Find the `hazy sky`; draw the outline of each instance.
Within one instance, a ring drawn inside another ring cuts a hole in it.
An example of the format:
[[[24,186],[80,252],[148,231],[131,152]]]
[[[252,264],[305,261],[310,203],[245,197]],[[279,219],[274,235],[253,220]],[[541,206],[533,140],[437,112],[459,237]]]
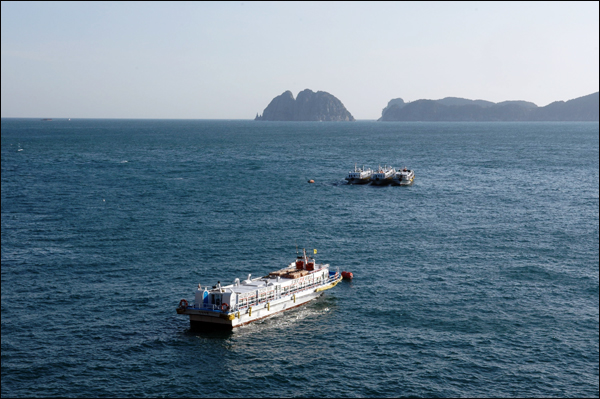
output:
[[[390,99],[400,97],[407,101],[456,97],[494,101],[527,100],[542,106],[556,100],[567,100],[599,91],[599,2],[417,2],[413,3],[309,2],[210,2],[184,3],[12,2],[1,2],[1,117],[248,119],[263,111],[274,97],[290,89],[295,97],[300,90],[326,91],[336,96],[357,119],[377,119]]]

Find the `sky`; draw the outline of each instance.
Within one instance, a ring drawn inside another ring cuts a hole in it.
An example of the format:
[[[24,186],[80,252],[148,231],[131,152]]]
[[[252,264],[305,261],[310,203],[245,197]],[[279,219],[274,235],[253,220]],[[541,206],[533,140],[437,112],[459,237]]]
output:
[[[572,99],[599,91],[599,2],[9,2],[1,1],[1,117],[199,119],[253,119],[275,97],[289,90],[296,96],[301,90],[325,91],[337,97],[357,120],[377,120],[390,99],[399,98],[409,101],[455,97],[493,101],[524,100],[543,106],[555,101]]]

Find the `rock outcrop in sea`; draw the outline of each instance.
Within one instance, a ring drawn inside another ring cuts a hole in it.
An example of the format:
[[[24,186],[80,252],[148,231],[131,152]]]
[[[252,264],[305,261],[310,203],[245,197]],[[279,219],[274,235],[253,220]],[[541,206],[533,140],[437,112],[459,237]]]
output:
[[[382,116],[378,121],[599,121],[599,91],[592,94],[567,101],[560,101],[554,102],[544,107],[539,107],[534,103],[523,101],[507,101],[496,103],[483,100],[470,100],[461,98],[449,97],[439,100],[418,100],[406,104],[401,98],[391,100],[382,111]]]
[[[262,115],[257,115],[255,120],[264,121],[356,121],[351,114],[344,106],[341,101],[334,96],[324,91],[317,91],[316,93],[309,89],[305,89],[299,93],[295,100],[292,93],[289,90],[274,98],[265,109]]]

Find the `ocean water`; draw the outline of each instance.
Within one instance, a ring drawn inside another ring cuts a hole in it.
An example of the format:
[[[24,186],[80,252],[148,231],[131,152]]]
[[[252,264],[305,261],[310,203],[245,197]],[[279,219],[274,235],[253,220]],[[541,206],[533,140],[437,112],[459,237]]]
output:
[[[68,120],[1,119],[1,397],[599,397],[599,123],[305,123],[187,120]],[[181,298],[193,299],[194,287],[264,274],[287,264],[296,256],[296,248],[318,249],[317,261],[355,273],[353,282],[343,282],[308,305],[227,333],[190,332],[188,319],[174,311]],[[374,167],[384,164],[415,169],[415,183],[409,187],[350,186],[343,179],[354,164]]]

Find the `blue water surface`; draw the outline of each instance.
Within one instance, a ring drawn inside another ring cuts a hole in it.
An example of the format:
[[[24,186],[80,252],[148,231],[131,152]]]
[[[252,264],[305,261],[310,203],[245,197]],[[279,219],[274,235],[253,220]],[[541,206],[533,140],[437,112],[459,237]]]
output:
[[[371,121],[324,123],[185,120],[69,120],[1,119],[1,397],[400,397],[599,397],[599,123],[387,123]],[[307,306],[225,333],[190,332],[188,319],[174,312],[180,298],[193,299],[194,287],[262,275],[286,265],[296,257],[296,248],[318,249],[317,261],[355,273],[353,282],[343,282]],[[411,187],[350,186],[343,179],[355,163],[373,168],[384,164],[415,169],[416,181]]]

